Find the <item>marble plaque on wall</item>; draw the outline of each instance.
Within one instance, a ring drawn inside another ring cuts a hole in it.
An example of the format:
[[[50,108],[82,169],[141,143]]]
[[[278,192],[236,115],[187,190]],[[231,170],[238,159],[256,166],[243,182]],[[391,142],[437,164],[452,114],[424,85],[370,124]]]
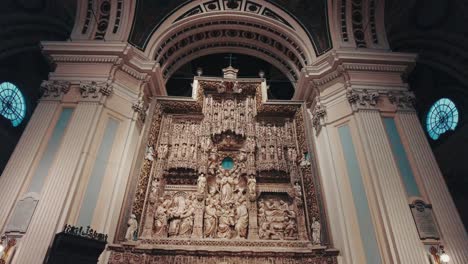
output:
[[[436,224],[432,211],[432,206],[421,201],[416,201],[412,203],[414,204],[410,204],[411,211],[421,240],[430,239],[440,239],[439,231]]]
[[[25,233],[29,225],[31,219],[36,208],[38,201],[37,195],[29,195],[18,201],[14,209],[13,214],[6,228],[6,232],[16,232]]]

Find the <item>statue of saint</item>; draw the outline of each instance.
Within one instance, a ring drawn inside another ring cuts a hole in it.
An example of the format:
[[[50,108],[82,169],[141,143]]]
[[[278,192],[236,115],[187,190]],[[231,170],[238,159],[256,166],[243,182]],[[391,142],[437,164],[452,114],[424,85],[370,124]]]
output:
[[[320,245],[321,243],[320,232],[321,234],[321,225],[319,221],[318,222],[314,216],[312,219],[312,226],[311,224],[312,230],[312,243],[315,245]]]
[[[207,180],[204,174],[205,173],[200,173],[197,183],[197,193],[201,195],[205,193],[206,186]]]
[[[235,230],[237,233],[237,237],[235,238],[247,238],[247,233],[249,221],[248,210],[246,206],[246,203],[245,198],[241,198],[236,204],[237,205],[236,212],[236,219]]]
[[[234,219],[233,214],[230,209],[225,208],[221,208],[219,212],[219,221],[217,233],[218,238],[230,239],[232,234],[231,226],[235,225],[234,224]]]
[[[128,225],[127,232],[126,230],[125,240],[128,241],[133,241],[137,239],[138,222],[137,222],[135,214],[131,214],[130,218],[127,223]]]

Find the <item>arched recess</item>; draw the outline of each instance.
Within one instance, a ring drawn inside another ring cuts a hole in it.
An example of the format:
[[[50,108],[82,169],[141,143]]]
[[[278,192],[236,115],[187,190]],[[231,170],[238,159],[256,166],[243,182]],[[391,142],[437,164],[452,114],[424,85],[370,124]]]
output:
[[[153,59],[160,65],[164,80],[168,79],[174,71],[185,63],[201,56],[217,53],[239,53],[257,57],[270,63],[276,67],[282,72],[294,83],[298,81],[302,68],[316,60],[313,44],[307,33],[295,19],[277,6],[264,2],[256,7],[257,11],[249,11],[249,1],[240,1],[237,9],[231,9],[226,6],[221,6],[219,1],[192,1],[166,17],[149,39],[144,53],[145,57]],[[217,3],[211,7],[210,3]]]

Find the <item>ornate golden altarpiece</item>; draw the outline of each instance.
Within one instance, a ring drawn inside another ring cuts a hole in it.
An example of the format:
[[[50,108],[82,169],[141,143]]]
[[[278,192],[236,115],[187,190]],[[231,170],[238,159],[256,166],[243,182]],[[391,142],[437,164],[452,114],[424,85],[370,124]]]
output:
[[[224,78],[196,77],[193,83],[193,98],[160,97],[153,100],[147,122],[146,138],[147,146],[140,154],[141,165],[134,184],[130,184],[127,194],[127,209],[122,214],[118,236],[121,240],[107,247],[112,252],[108,263],[227,263],[272,263],[291,264],[295,263],[336,264],[337,250],[326,248],[326,220],[323,213],[320,196],[312,168],[306,138],[307,128],[304,123],[305,106],[302,102],[286,101],[267,101],[265,79],[238,79],[234,67],[224,69]]]

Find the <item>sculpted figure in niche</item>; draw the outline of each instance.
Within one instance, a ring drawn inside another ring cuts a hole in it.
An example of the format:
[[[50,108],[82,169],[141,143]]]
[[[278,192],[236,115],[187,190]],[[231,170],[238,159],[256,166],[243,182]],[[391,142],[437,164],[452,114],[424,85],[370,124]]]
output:
[[[169,199],[164,200],[164,198],[160,198],[158,207],[157,208],[155,213],[154,224],[154,232],[156,236],[161,237],[165,237],[167,233],[167,227],[168,221],[167,216],[169,207],[171,203],[171,200]]]
[[[207,180],[204,174],[205,173],[200,173],[197,183],[197,192],[199,195],[203,195],[205,192]]]
[[[193,227],[194,217],[195,207],[193,203],[196,202],[192,199],[188,199],[186,202],[186,207],[181,215],[181,222],[179,232],[179,236],[182,237],[190,237],[192,233]]]
[[[245,198],[242,197],[236,204],[237,208],[236,209],[236,219],[235,230],[237,234],[237,238],[247,238],[247,234],[248,226],[249,222],[248,211]]]
[[[318,222],[314,216],[312,219],[312,243],[315,245],[320,245],[321,243],[320,233],[321,231],[321,225],[319,221]]]
[[[125,239],[127,241],[132,241],[137,239],[138,222],[137,222],[135,214],[131,214],[130,218],[128,221],[128,227],[126,232]]]
[[[247,183],[249,194],[249,196],[255,198],[256,194],[256,182],[255,175],[250,175],[250,177],[248,179]]]

